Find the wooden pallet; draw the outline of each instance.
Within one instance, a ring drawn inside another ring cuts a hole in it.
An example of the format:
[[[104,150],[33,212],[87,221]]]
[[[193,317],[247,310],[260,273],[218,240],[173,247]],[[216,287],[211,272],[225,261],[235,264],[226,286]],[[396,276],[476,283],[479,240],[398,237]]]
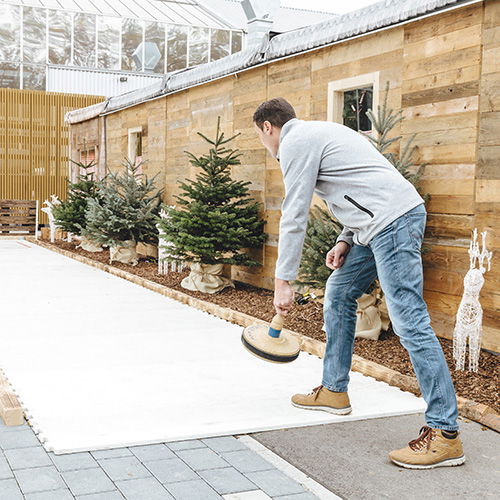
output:
[[[38,224],[38,200],[22,200],[0,199],[0,234],[26,234],[35,235]]]

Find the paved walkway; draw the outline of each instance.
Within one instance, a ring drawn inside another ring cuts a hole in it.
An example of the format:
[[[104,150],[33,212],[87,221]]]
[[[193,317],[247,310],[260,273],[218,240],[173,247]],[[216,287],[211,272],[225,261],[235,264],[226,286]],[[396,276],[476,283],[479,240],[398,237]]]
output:
[[[475,422],[460,418],[459,423],[466,459],[465,465],[457,467],[444,467],[428,470],[408,470],[393,465],[386,456],[390,450],[405,446],[408,441],[415,438],[424,422],[422,415],[410,415],[328,425],[312,426],[304,428],[254,433],[252,437],[308,474],[312,478],[341,497],[351,500],[377,500],[385,498],[407,500],[439,500],[472,499],[483,500],[500,497],[500,434]]]
[[[319,498],[335,498],[335,495],[315,495],[233,436],[184,441],[59,455],[46,451],[29,425],[9,427],[0,422],[0,500],[65,500],[69,499],[94,500],[158,500],[162,499],[191,500],[210,500],[214,499],[235,500],[313,500]]]

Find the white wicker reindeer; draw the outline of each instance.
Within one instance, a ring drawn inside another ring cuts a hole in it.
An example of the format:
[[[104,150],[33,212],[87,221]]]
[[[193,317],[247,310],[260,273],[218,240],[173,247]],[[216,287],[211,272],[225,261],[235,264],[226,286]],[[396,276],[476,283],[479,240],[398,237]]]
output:
[[[467,338],[469,342],[469,369],[477,373],[480,351],[482,328],[482,308],[479,299],[480,291],[485,281],[483,275],[486,270],[482,263],[486,258],[488,262],[488,272],[490,269],[492,252],[487,252],[485,242],[487,232],[482,232],[482,251],[479,250],[479,245],[477,241],[477,229],[475,228],[468,252],[470,256],[470,268],[464,278],[464,293],[457,312],[456,319],[456,323],[453,335],[453,355],[456,362],[456,370],[464,370]],[[476,268],[476,259],[479,264],[479,268]]]
[[[168,261],[167,259],[169,255],[168,251],[166,247],[172,247],[174,246],[172,242],[165,241],[163,237],[165,234],[158,223],[156,226],[159,232],[158,243],[158,274],[168,274],[170,266],[170,271],[179,272],[183,270],[186,266],[182,262]],[[169,220],[170,218],[166,212],[162,209],[159,214],[162,219]],[[175,208],[175,205],[171,205],[170,208]]]
[[[54,217],[52,213],[52,210],[55,205],[59,205],[61,202],[57,195],[51,194],[51,201],[45,200],[44,202],[47,206],[40,209],[44,212],[48,215],[49,220],[50,236],[50,242],[54,244],[55,238],[55,232],[57,227],[55,223]]]

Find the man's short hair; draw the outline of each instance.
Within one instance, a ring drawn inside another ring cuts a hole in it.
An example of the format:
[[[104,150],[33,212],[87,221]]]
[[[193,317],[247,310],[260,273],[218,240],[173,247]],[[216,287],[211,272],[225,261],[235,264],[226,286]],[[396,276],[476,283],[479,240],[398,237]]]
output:
[[[262,131],[264,121],[269,121],[274,126],[282,128],[285,123],[291,119],[296,117],[295,111],[291,104],[282,97],[277,97],[264,102],[259,105],[253,115],[253,120]]]

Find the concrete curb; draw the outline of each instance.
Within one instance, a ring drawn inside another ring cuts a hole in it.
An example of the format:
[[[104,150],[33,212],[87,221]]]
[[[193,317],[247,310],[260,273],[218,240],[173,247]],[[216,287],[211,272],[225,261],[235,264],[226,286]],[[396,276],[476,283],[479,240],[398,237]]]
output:
[[[40,240],[36,240],[31,236],[25,236],[24,239],[50,250],[55,251],[73,259],[100,269],[183,303],[209,313],[220,318],[244,327],[254,324],[269,325],[266,321],[259,319],[238,311],[223,307],[217,304],[205,301],[146,279],[108,264],[99,262]],[[408,376],[379,364],[354,354],[351,369],[405,391],[420,395],[418,383],[415,377]],[[481,403],[457,396],[459,415],[482,424],[500,433],[500,415],[493,408]],[[287,329],[282,330],[288,334],[295,336],[299,341],[301,350],[308,353],[322,358],[325,350],[325,343]]]

